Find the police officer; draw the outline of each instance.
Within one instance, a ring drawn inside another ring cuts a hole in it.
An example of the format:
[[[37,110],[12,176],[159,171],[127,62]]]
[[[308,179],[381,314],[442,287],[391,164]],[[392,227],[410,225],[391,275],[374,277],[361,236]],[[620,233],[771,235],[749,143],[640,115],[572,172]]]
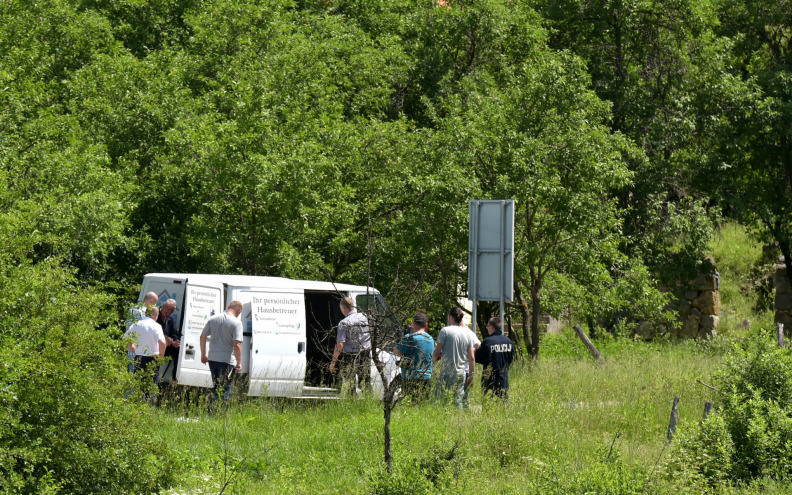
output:
[[[509,368],[514,358],[515,352],[514,346],[511,340],[502,334],[501,327],[501,319],[494,317],[488,321],[487,328],[489,335],[475,352],[475,361],[483,366],[482,387],[485,395],[489,393],[496,397],[507,399],[509,384],[508,376]]]

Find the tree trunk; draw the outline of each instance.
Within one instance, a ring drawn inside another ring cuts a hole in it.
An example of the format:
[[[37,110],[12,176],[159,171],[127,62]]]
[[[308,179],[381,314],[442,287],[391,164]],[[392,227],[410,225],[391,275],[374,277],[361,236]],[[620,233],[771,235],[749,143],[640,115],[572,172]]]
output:
[[[594,320],[594,318],[590,316],[587,316],[586,318],[588,329],[589,327],[589,334],[591,338],[596,338],[596,328]]]
[[[527,352],[529,352],[532,356],[532,342],[530,330],[530,315],[527,303],[524,299],[518,284],[515,281],[514,287],[515,295],[517,299],[522,321],[522,326],[523,336]]]
[[[391,426],[392,401],[386,396],[383,403],[384,419],[384,458],[387,471],[390,475],[392,472],[392,463],[391,440]]]
[[[615,65],[617,74],[615,88],[613,94],[613,103],[612,107],[613,121],[612,128],[617,131],[621,130],[622,124],[622,92],[624,85],[625,78],[624,69],[624,58],[621,25],[620,12],[616,11],[614,15],[613,24],[612,22],[615,50]]]
[[[537,284],[531,287],[531,300],[532,304],[531,313],[531,357],[534,361],[539,359],[539,322],[541,307],[540,293],[541,287]]]

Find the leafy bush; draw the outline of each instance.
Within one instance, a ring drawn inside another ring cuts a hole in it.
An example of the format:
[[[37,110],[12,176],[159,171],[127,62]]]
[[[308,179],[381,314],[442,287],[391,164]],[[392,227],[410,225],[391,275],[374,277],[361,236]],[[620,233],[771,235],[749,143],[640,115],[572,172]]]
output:
[[[434,486],[424,473],[417,465],[417,463],[413,461],[401,467],[394,468],[392,473],[388,473],[383,469],[370,476],[371,490],[371,495],[421,495],[434,493]]]
[[[718,388],[721,392],[721,400],[716,414],[681,435],[673,459],[669,464],[669,474],[682,474],[691,482],[717,487],[727,481],[748,482],[761,478],[788,480],[792,474],[792,412],[788,409],[792,398],[792,352],[779,347],[765,335],[757,334],[727,357],[717,375]]]
[[[684,484],[693,487],[698,487],[703,491],[708,487],[721,486],[731,478],[732,460],[734,453],[734,445],[723,417],[717,414],[710,414],[705,422],[698,427],[680,432],[676,437],[677,447],[667,466],[669,472],[684,480]]]
[[[392,475],[383,470],[378,471],[370,477],[372,495],[401,495],[442,493],[446,491],[450,473],[447,471],[458,459],[460,445],[458,441],[448,449],[436,448],[431,449],[427,454],[419,459],[413,459],[394,467]]]
[[[147,405],[124,400],[124,392],[133,385],[126,371],[125,354],[113,320],[106,309],[110,300],[89,288],[77,286],[70,273],[53,263],[11,265],[0,257],[0,312],[6,316],[0,320],[0,491],[19,493],[151,493],[171,484],[174,478],[174,460],[167,447],[153,435],[152,415]]]

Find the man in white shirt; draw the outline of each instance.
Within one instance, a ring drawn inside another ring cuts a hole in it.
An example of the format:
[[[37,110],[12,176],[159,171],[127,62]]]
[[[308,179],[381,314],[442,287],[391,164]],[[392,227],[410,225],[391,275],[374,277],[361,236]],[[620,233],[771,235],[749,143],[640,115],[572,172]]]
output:
[[[159,296],[154,292],[148,292],[140,303],[138,303],[132,307],[127,312],[127,317],[125,325],[127,331],[140,320],[146,317],[146,310],[148,306],[154,306],[157,304]],[[135,359],[135,354],[128,350],[128,357],[129,361],[128,366],[128,370],[130,373],[134,372]]]
[[[165,351],[165,338],[162,328],[156,321],[159,311],[156,306],[147,306],[145,310],[145,316],[129,327],[125,335],[130,336],[132,339],[128,346],[128,351],[134,355],[134,373],[140,373],[147,374],[151,372],[150,368],[154,368],[154,382],[159,383],[159,377],[155,365],[152,364],[156,358],[162,356]]]

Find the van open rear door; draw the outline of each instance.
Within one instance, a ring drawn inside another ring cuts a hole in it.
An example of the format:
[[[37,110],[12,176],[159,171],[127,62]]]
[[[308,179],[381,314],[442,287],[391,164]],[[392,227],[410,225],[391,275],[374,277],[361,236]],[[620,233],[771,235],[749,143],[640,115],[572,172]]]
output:
[[[149,275],[144,278],[138,302],[142,302],[146,293],[153,292],[157,294],[158,298],[157,304],[161,307],[168,299],[174,299],[176,302],[176,307],[173,315],[175,319],[177,328],[180,333],[183,314],[186,277],[182,277]],[[166,364],[161,366],[159,370],[160,374],[161,384],[169,384],[172,374],[173,361]]]
[[[306,319],[304,290],[289,290],[272,291],[250,291],[252,330],[252,337],[250,357],[250,386],[248,395],[261,396],[298,397],[302,395],[306,369]]]
[[[188,385],[202,387],[212,387],[212,382],[208,364],[201,363],[200,344],[200,335],[206,323],[210,317],[223,312],[223,284],[207,282],[192,282],[188,280],[185,288],[183,313],[182,338],[177,373],[177,380],[180,385]],[[211,336],[207,345],[211,346]]]

